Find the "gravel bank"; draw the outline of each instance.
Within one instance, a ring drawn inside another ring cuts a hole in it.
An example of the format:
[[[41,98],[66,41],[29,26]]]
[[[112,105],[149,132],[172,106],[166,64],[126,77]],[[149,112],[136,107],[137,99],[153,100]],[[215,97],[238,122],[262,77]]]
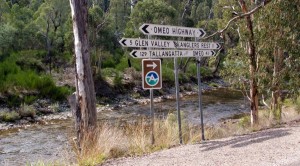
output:
[[[146,156],[131,158],[125,158],[109,161],[103,164],[104,166],[113,165],[123,166],[160,165],[170,165],[191,166],[195,165],[212,166],[239,166],[237,165],[246,166],[270,166],[285,165],[296,166],[300,165],[300,124],[298,124],[281,128],[271,129],[253,133],[248,135],[232,137],[217,140],[207,141],[201,144],[190,145],[182,146],[154,153]]]

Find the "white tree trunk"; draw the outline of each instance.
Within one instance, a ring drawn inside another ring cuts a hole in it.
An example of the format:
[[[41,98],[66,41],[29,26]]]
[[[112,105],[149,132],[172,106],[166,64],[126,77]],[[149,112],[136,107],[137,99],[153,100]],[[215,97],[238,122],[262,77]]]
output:
[[[87,16],[88,12],[87,5],[88,0],[70,0],[70,4],[71,8],[73,23],[74,41],[75,45],[76,67],[76,101],[75,112],[76,122],[75,126],[77,133],[77,137],[79,147],[87,134],[87,133],[92,134],[91,130],[95,129],[96,123],[96,116],[95,93],[94,86],[91,69],[90,62],[88,35]]]

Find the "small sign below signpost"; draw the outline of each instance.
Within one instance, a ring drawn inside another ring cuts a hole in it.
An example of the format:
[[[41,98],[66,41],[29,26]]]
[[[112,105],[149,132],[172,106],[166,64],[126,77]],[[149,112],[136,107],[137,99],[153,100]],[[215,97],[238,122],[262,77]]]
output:
[[[161,89],[162,87],[162,82],[161,65],[161,60],[159,59],[143,59],[142,62],[142,75],[143,89]]]

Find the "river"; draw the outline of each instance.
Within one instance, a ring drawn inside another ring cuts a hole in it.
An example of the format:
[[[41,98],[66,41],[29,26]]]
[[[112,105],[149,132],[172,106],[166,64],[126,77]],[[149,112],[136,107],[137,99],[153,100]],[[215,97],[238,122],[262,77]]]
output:
[[[65,120],[54,120],[44,125],[38,125],[30,126],[18,129],[13,129],[0,132],[0,165],[4,166],[8,165],[9,166],[24,165],[41,161],[50,163],[54,161],[60,163],[75,161],[74,156],[76,155],[72,151],[71,145],[73,134],[73,124],[72,119],[67,119]],[[213,125],[219,122],[220,119],[230,117],[237,114],[249,112],[248,107],[241,93],[225,89],[219,89],[204,93],[202,97],[203,99],[203,115],[205,125]],[[98,121],[111,121],[115,120],[130,121],[142,116],[149,116],[149,105],[137,105],[133,105],[112,110],[103,110],[98,113]],[[193,95],[191,96],[186,96],[180,100],[180,109],[184,117],[191,123],[196,124],[200,124],[200,114],[198,106],[198,95]],[[155,117],[163,117],[172,112],[176,113],[176,104],[175,100],[168,100],[154,104]]]

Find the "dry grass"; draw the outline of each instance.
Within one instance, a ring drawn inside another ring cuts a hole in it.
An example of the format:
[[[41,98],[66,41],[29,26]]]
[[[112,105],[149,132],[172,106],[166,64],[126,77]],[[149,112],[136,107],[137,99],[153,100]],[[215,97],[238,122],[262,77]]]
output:
[[[281,120],[279,121],[273,118],[270,118],[270,110],[265,109],[259,110],[259,124],[252,126],[251,127],[250,119],[250,115],[246,115],[236,120],[229,120],[215,126],[210,127],[206,127],[205,132],[205,138],[209,140],[212,139],[216,139],[221,138],[238,135],[248,134],[254,131],[257,131],[275,127],[280,125],[283,124],[291,122],[295,120],[300,119],[300,115],[295,106],[293,105],[294,106],[289,106],[283,107],[283,109],[281,115]]]
[[[142,119],[135,123],[122,125],[122,127],[113,126],[108,124],[104,124],[99,127],[96,131],[97,138],[94,140],[89,138],[89,135],[86,139],[81,152],[77,151],[77,157],[79,165],[95,165],[101,163],[106,159],[119,157],[126,156],[133,156],[150,153],[159,150],[172,147],[179,144],[177,120],[175,114],[170,114],[165,120],[155,119],[154,124],[154,136],[155,140],[154,144],[151,144],[151,124],[147,119]],[[184,143],[190,143],[195,141],[196,139],[201,138],[199,133],[197,133],[195,127],[190,127],[183,121],[182,127]]]
[[[154,144],[151,144],[151,138],[150,134],[151,128],[150,122],[146,119],[142,119],[138,122],[125,124],[118,126],[113,126],[108,124],[104,124],[99,127],[96,132],[97,137],[95,140],[87,139],[85,142],[87,143],[82,152],[77,155],[79,165],[96,165],[103,162],[107,159],[125,156],[133,156],[150,153],[159,150],[172,147],[179,144],[178,131],[178,127],[176,115],[170,113],[167,118],[163,120],[159,119],[155,119],[154,124],[154,136],[155,140]],[[205,138],[208,140],[238,135],[247,134],[259,130],[272,127],[277,124],[275,121],[270,120],[269,115],[270,114],[268,110],[259,110],[259,117],[260,121],[259,125],[251,126],[250,121],[250,115],[245,115],[239,119],[223,121],[224,122],[214,126],[206,126],[205,131]],[[184,121],[183,118],[182,123],[183,140],[184,144],[189,144],[201,141],[201,128],[198,126],[192,126]],[[297,117],[300,118],[298,113],[294,108],[288,107],[283,110],[282,115],[282,121],[285,122],[293,120]],[[90,145],[92,141],[94,144]]]

